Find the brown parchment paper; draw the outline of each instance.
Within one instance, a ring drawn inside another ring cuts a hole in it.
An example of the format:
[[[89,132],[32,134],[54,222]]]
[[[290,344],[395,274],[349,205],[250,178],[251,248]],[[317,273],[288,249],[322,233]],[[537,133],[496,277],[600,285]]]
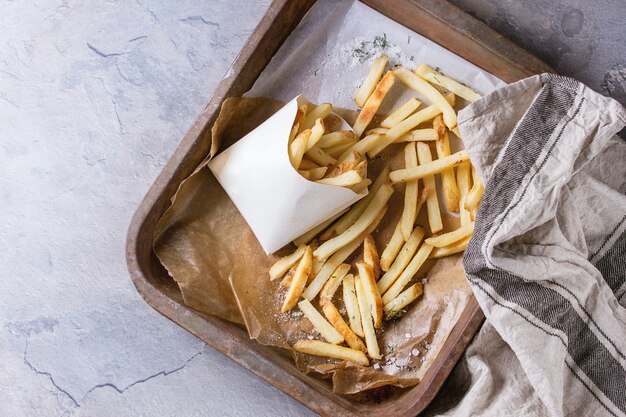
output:
[[[238,323],[244,323],[251,337],[263,344],[289,349],[299,339],[317,337],[310,322],[296,309],[284,314],[279,312],[285,290],[279,287],[280,279],[270,283],[268,272],[270,265],[295,248],[288,246],[272,256],[267,256],[234,205],[206,166],[206,161],[180,186],[171,206],[160,221],[155,236],[154,251],[180,287],[186,304],[203,313],[217,316]],[[471,294],[463,269],[460,254],[436,261],[428,261],[415,277],[424,284],[424,295],[408,307],[405,315],[396,321],[386,323],[378,339],[384,359],[368,367],[292,352],[297,365],[303,372],[313,372],[332,379],[334,392],[349,394],[387,385],[406,387],[418,384],[435,358],[464,309]],[[281,103],[269,99],[227,99],[212,130],[210,157],[216,154],[220,141],[225,147],[244,136],[280,108]],[[403,209],[404,186],[398,185],[389,203],[389,209],[374,235],[380,253],[389,240]],[[379,157],[369,161],[368,173],[373,179],[386,164],[392,169],[404,168],[403,146],[391,147]],[[440,199],[446,230],[458,228],[458,218],[445,212],[445,202]],[[337,110],[351,124],[355,117],[355,112]],[[422,210],[418,224],[427,225],[426,210]],[[340,311],[345,312],[339,295],[335,300]],[[361,259],[363,254],[358,250],[349,261]]]

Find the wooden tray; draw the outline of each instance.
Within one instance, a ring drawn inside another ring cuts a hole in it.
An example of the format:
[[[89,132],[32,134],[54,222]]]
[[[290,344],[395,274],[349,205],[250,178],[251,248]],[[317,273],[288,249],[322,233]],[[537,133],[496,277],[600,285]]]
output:
[[[177,286],[160,264],[152,250],[153,231],[158,220],[170,204],[170,200],[179,185],[207,155],[210,143],[210,127],[216,118],[223,99],[232,96],[241,96],[250,88],[278,49],[316,0],[274,0],[266,14],[250,37],[202,113],[183,138],[173,156],[149,190],[133,218],[127,237],[126,256],[130,275],[136,287],[147,303],[164,315],[230,358],[323,416],[414,416],[422,411],[434,397],[477,331],[484,317],[476,301],[472,298],[422,382],[413,388],[400,391],[391,389],[389,397],[377,400],[357,401],[353,398],[334,394],[329,383],[298,371],[291,359],[280,353],[275,348],[264,346],[249,338],[244,328],[214,317],[205,316],[187,307]],[[363,0],[365,4],[508,82],[513,82],[531,75],[552,70],[548,66],[499,35],[484,25],[443,0]]]

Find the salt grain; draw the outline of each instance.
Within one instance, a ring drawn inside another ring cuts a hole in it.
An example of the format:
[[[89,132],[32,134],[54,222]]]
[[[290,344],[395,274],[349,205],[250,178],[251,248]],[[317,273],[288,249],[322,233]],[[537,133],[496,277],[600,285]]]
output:
[[[422,285],[426,285],[428,282],[429,281],[425,278],[424,277],[421,281]]]
[[[377,370],[381,369],[381,368],[380,364],[377,363],[373,365],[373,368]]]
[[[412,335],[410,333],[406,333],[405,336],[406,339],[411,339]]]
[[[420,355],[420,351],[418,349],[414,348],[413,350],[412,348],[411,355],[416,357]]]

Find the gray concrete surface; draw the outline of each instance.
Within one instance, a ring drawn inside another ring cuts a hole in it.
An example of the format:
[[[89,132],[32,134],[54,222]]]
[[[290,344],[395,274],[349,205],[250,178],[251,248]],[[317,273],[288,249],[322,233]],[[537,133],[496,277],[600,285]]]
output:
[[[0,0],[0,200],[2,204],[0,229],[0,416],[279,416],[312,415],[305,408],[211,349],[149,308],[137,294],[127,274],[124,258],[124,239],[128,223],[141,198],[211,94],[246,39],[267,8],[269,0],[191,1],[144,0],[124,1],[43,0],[35,2]],[[459,5],[553,65],[559,72],[576,77],[625,103],[626,12],[623,1],[516,1],[453,0]]]

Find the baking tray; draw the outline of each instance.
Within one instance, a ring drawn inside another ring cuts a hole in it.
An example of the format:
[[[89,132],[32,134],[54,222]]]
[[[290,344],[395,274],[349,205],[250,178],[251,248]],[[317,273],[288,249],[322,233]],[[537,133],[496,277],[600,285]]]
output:
[[[208,153],[210,145],[210,127],[217,117],[222,102],[227,97],[243,95],[252,85],[276,52],[316,0],[274,0],[263,18],[244,46],[224,79],[220,82],[213,96],[182,140],[174,154],[149,190],[134,216],[127,235],[126,256],[131,278],[142,297],[156,310],[255,374],[323,416],[414,416],[424,410],[434,397],[477,331],[484,317],[474,297],[470,300],[439,354],[420,383],[411,389],[388,389],[375,395],[345,396],[334,394],[329,382],[301,373],[284,350],[262,345],[251,339],[243,327],[217,318],[203,315],[185,305],[178,287],[158,261],[152,249],[153,233],[158,220],[167,208],[180,183],[187,178]],[[512,82],[537,73],[551,72],[551,68],[475,19],[443,0],[362,0],[365,4],[414,31],[428,38],[505,81]]]

